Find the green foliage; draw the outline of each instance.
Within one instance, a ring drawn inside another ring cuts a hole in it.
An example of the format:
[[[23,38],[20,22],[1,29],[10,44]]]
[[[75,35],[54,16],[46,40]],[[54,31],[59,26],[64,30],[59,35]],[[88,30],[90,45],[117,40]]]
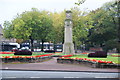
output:
[[[118,20],[116,11],[116,7],[114,6],[113,6],[115,2],[111,2],[107,3],[100,8],[94,11],[92,11],[88,14],[91,15],[94,22],[93,25],[95,27],[90,30],[89,42],[90,41],[92,45],[97,46],[104,47],[105,50],[116,48],[117,47],[113,45],[115,44],[116,46],[117,35],[117,31],[118,27],[117,29]]]
[[[11,33],[13,29],[12,24],[11,26],[11,22],[7,21],[5,21],[3,27],[4,25],[3,33],[5,38],[10,38],[8,39],[13,38],[12,34]]]
[[[32,11],[26,11],[16,17],[12,22],[12,23],[14,30],[12,32],[13,36],[18,39],[22,39],[26,40],[29,39],[30,35],[33,39],[42,39],[46,40],[46,38],[48,34],[51,30],[52,25],[52,21],[49,15],[49,12],[45,11],[38,11],[37,9],[33,8],[32,7]]]
[[[65,15],[65,11],[58,13],[56,12],[51,14],[52,18],[53,24],[52,32],[50,33],[51,37],[51,41],[57,43],[63,42],[64,32],[64,25]]]
[[[80,11],[80,9],[76,7],[71,9],[73,17],[73,39],[74,41],[77,45],[78,46],[83,43],[82,42],[83,40],[81,39],[86,39],[88,34],[90,28],[91,29],[93,27],[92,24],[93,23],[92,18],[87,14],[89,13]]]

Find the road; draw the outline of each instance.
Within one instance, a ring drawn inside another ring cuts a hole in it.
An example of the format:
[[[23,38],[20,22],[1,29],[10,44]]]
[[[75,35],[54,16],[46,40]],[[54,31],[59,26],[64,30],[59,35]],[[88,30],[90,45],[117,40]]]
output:
[[[55,71],[25,71],[13,70],[15,71],[7,70],[2,70],[2,78],[118,78],[118,73],[108,73],[110,72],[105,73],[99,72],[100,73],[96,72],[69,72]]]

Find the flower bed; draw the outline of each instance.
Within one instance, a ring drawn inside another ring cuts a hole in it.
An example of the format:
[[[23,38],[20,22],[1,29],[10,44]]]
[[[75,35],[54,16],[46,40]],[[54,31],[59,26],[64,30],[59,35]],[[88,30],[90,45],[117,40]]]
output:
[[[14,62],[39,62],[44,61],[50,59],[51,59],[53,54],[52,53],[50,54],[46,54],[40,55],[26,56],[16,56],[18,55],[14,56],[0,56],[0,60],[1,58],[3,63]]]
[[[13,54],[15,52],[0,52],[0,54]]]
[[[82,52],[84,53],[80,53],[83,54],[90,54],[86,52]]]
[[[83,58],[76,58],[78,57],[74,58],[67,57],[67,55],[66,55],[62,57],[59,57],[57,60],[58,63],[73,64],[81,64],[95,68],[120,68],[120,65],[118,64],[113,63],[115,62],[110,61],[106,61],[93,59]],[[69,54],[68,56],[70,56]]]
[[[110,56],[115,57],[120,57],[120,56],[119,52],[118,54],[113,54]]]

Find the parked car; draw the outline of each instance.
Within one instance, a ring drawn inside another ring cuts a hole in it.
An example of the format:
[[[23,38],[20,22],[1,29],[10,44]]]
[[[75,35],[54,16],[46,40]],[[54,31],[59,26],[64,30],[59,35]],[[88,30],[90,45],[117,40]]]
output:
[[[23,50],[27,50],[31,51],[32,50],[28,48],[30,47],[23,47],[19,49],[19,51]]]
[[[18,48],[14,48],[10,51],[15,52],[19,51],[18,50]]]

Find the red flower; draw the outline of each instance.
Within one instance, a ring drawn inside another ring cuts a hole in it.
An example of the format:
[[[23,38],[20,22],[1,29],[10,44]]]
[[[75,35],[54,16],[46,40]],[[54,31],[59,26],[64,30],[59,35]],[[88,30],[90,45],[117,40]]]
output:
[[[64,57],[70,57],[74,55],[63,55],[65,56],[61,56]]]
[[[5,58],[10,58],[10,56],[5,56]]]
[[[107,63],[114,63],[111,61],[107,61]]]
[[[61,58],[63,57],[58,57]]]
[[[83,52],[82,54],[89,54],[87,52]]]
[[[13,54],[15,52],[0,52],[0,54]]]
[[[106,63],[106,61],[98,60],[98,63]]]
[[[19,58],[19,56],[14,56],[17,58]]]
[[[92,60],[93,62],[97,62],[97,60],[93,59]]]
[[[92,61],[89,59],[87,59],[87,61]]]
[[[88,60],[85,58],[83,58],[83,60]]]
[[[43,57],[41,55],[37,55],[36,57]]]

